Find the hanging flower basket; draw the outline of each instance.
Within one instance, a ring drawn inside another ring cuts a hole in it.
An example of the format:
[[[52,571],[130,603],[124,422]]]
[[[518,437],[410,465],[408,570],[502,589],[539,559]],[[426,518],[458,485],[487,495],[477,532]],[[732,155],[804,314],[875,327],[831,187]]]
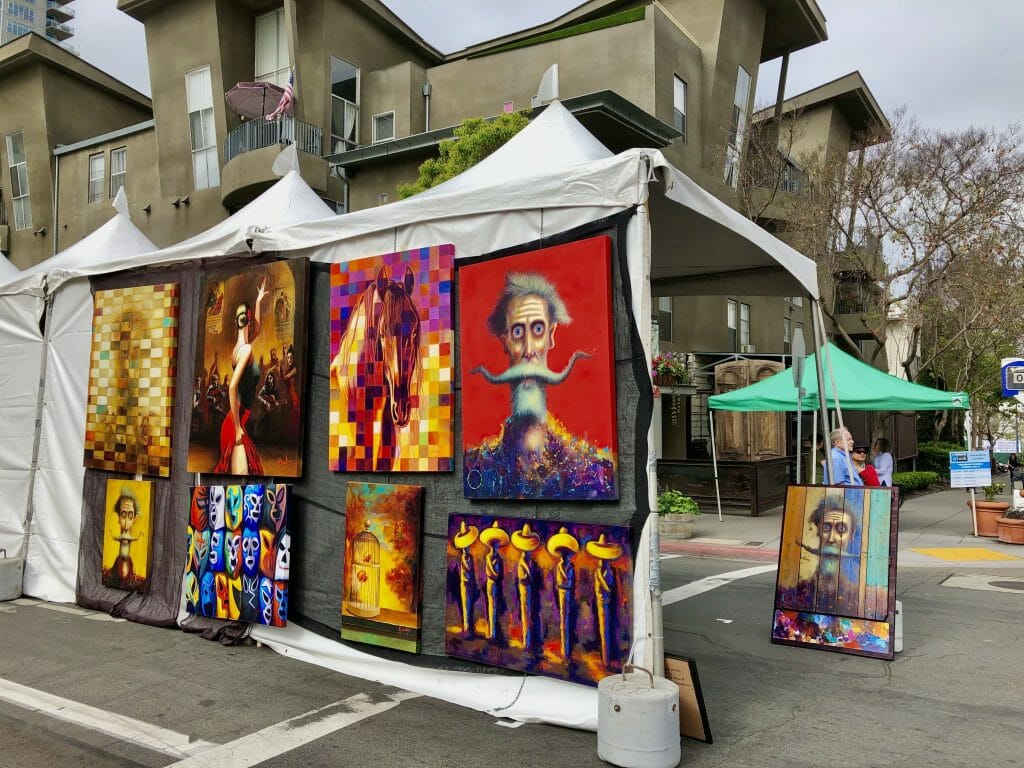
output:
[[[659,354],[652,360],[651,371],[654,383],[659,386],[684,386],[690,384],[690,377],[688,367],[688,355],[681,353],[664,352]]]

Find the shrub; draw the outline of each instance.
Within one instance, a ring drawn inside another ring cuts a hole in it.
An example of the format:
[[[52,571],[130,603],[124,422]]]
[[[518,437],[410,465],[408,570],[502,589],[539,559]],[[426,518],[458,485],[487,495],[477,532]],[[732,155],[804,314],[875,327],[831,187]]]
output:
[[[691,515],[696,516],[700,514],[699,508],[696,502],[690,497],[683,494],[677,490],[666,490],[659,494],[657,502],[659,514],[674,514]]]
[[[911,472],[902,472],[893,474],[893,486],[899,486],[901,493],[905,494],[910,492],[927,489],[931,484],[939,482],[940,477],[936,472],[930,471],[915,471]]]
[[[949,478],[949,452],[954,451],[964,451],[963,445],[946,442],[919,442],[917,448],[918,453],[916,464],[918,471],[934,472],[941,478]]]

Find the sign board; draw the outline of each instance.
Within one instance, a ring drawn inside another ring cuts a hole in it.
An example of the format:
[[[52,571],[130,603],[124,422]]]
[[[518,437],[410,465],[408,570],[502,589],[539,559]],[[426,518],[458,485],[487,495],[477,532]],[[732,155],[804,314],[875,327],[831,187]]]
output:
[[[1021,452],[1017,441],[1009,439],[997,439],[992,448],[995,453],[1016,453]]]
[[[990,454],[986,451],[955,451],[949,453],[950,469],[950,482],[952,488],[965,488],[991,485],[992,481]]]
[[[1003,394],[1006,397],[1012,397],[1024,391],[1024,358],[1004,358],[1002,361],[1001,371]]]
[[[708,743],[713,743],[707,713],[697,671],[695,659],[665,653],[665,676],[679,687],[680,732],[683,736]]]

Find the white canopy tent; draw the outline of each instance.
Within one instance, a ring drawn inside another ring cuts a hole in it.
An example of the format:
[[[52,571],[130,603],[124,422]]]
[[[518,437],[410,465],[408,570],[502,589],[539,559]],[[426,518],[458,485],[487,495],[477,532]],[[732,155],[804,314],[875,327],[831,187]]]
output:
[[[286,251],[288,256],[331,262],[439,243],[454,243],[457,259],[473,257],[544,239],[622,213],[625,223],[629,300],[649,360],[652,279],[665,295],[708,294],[733,290],[745,294],[818,296],[814,264],[713,197],[668,163],[660,151],[636,148],[613,157],[557,101],[501,149],[462,175],[415,197],[394,204],[324,219],[328,212],[318,198],[313,212],[303,203],[311,194],[293,172],[231,219],[184,243],[158,251],[57,266],[46,274],[46,296],[68,279],[84,287],[76,303],[88,309],[88,283],[72,278],[247,251],[246,240],[252,239],[252,252]],[[253,636],[285,654],[520,720],[539,720],[595,731],[597,726],[597,690],[542,678],[527,678],[510,686],[508,677],[425,670],[378,659],[329,642],[292,624],[284,629],[253,627]],[[64,355],[53,355],[59,376],[46,376],[46,384],[65,405],[43,431],[63,435],[62,454],[54,465],[78,474],[77,487],[64,489],[62,497],[37,483],[38,505],[62,510],[64,523],[78,538],[89,319],[78,316],[58,328],[77,343],[80,357],[68,365]],[[648,523],[636,554],[633,634],[637,661],[655,668],[661,643],[656,527]],[[49,560],[73,595],[76,560],[72,555]],[[648,501],[655,508],[653,440],[648,429]],[[48,599],[68,599],[68,588],[31,593]]]
[[[74,602],[82,508],[84,436],[93,306],[89,282],[84,277],[134,268],[246,252],[250,229],[270,223],[290,224],[331,215],[331,210],[295,172],[289,173],[248,205],[210,229],[176,245],[160,250],[130,222],[122,189],[114,203],[119,213],[95,232],[54,257],[18,274],[14,280],[0,287],[0,348],[12,363],[0,385],[0,548],[26,556],[23,593],[54,602]],[[40,330],[44,312],[48,312],[44,337]]]
[[[18,275],[20,271],[18,268],[13,265],[2,251],[0,251],[0,282],[6,282]]]

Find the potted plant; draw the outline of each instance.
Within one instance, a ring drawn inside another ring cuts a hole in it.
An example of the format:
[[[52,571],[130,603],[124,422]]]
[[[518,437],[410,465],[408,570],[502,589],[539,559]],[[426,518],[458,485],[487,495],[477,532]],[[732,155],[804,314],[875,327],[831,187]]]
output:
[[[687,365],[687,356],[683,353],[661,352],[652,359],[651,373],[655,383],[660,386],[684,386],[690,383],[689,371]]]
[[[693,536],[695,522],[700,513],[697,503],[690,497],[677,490],[669,489],[660,493],[657,500],[659,517],[659,533],[662,538],[675,539],[687,539]]]
[[[977,526],[977,532],[979,536],[994,537],[998,536],[997,519],[1003,515],[1009,507],[1009,502],[1003,501],[996,501],[995,497],[1005,489],[1005,483],[993,483],[981,489],[986,500],[976,500],[973,507]],[[968,502],[969,508],[972,503]]]
[[[1024,507],[1009,509],[1005,514],[996,520],[999,541],[1012,544],[1024,544]],[[1024,491],[1020,492],[1024,497]]]

